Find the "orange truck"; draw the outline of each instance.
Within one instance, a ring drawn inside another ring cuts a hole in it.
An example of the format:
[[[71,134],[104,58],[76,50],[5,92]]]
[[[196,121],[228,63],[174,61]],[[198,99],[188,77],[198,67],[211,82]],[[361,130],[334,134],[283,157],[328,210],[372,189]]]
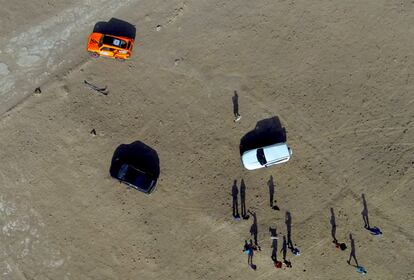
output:
[[[123,60],[129,59],[132,54],[132,50],[134,45],[134,39],[120,36],[117,36],[99,33],[94,32],[89,36],[88,41],[87,50],[91,56],[96,58],[102,56]]]

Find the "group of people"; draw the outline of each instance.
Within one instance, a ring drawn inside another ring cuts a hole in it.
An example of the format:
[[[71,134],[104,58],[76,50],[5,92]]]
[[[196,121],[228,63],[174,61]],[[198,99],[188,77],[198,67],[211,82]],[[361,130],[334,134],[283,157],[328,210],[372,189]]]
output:
[[[297,256],[301,254],[298,248],[294,246],[291,236],[291,231],[292,219],[291,214],[288,210],[285,215],[285,221],[287,232],[286,236],[283,237],[281,252],[283,257],[281,262],[277,258],[278,246],[278,234],[276,228],[269,227],[272,251],[271,258],[276,269],[285,266],[287,269],[292,267],[291,261],[287,259],[287,253],[289,249],[294,256]],[[245,201],[246,191],[246,187],[244,182],[242,179],[240,188],[241,204],[241,217],[246,220],[252,216],[253,220],[250,230],[251,239],[249,241],[245,240],[242,252],[243,251],[248,257],[248,265],[251,269],[256,270],[258,266],[253,263],[254,254],[262,250],[258,243],[258,232],[257,217],[255,212],[246,211]],[[356,256],[355,243],[352,234],[349,234],[350,250],[350,254],[347,263],[352,266],[351,261],[354,261],[355,265],[353,265],[358,273],[365,274],[367,273],[366,269],[358,263]],[[361,214],[364,222],[364,228],[368,230],[372,235],[379,236],[383,234],[378,227],[371,227],[369,223],[368,210],[364,193],[362,195],[363,204],[364,208]],[[331,208],[331,216],[330,220],[331,226],[331,234],[333,239],[332,243],[341,251],[345,251],[347,247],[346,243],[338,241],[336,237],[336,222],[334,210],[335,209]],[[238,210],[238,193],[237,180],[235,180],[232,188],[233,206],[233,218],[236,220],[240,220],[240,214]]]
[[[294,246],[291,237],[291,217],[290,212],[286,212],[286,216],[285,221],[287,228],[287,236],[283,235],[282,247],[280,251],[283,257],[282,258],[283,262],[278,260],[277,256],[278,248],[278,236],[276,226],[275,228],[269,227],[269,231],[270,235],[272,252],[271,257],[274,267],[278,269],[283,267],[283,265],[288,268],[292,267],[291,261],[287,259],[287,253],[289,249],[292,254],[296,256],[300,255],[300,250]],[[255,213],[250,212],[253,217],[253,223],[250,230],[250,233],[253,238],[248,243],[246,239],[243,249],[243,252],[248,255],[248,266],[254,270],[258,268],[253,262],[253,257],[256,252],[261,251],[261,247],[258,245],[257,236],[257,219]]]
[[[258,227],[256,214],[249,211],[246,212],[245,200],[246,194],[246,187],[244,182],[242,179],[241,182],[240,191],[241,213],[239,213],[238,198],[239,191],[237,185],[237,180],[235,180],[232,188],[233,208],[233,220],[239,220],[242,218],[246,221],[250,216],[246,213],[249,212],[253,217],[253,223],[250,230],[250,234],[254,238],[249,241],[245,240],[243,252],[248,255],[248,266],[254,270],[257,270],[257,265],[253,264],[253,257],[256,252],[261,250],[257,240]],[[286,259],[287,251],[289,248],[294,256],[300,255],[299,249],[294,247],[291,237],[291,213],[286,211],[285,222],[287,229],[287,237],[283,235],[283,242],[281,251],[283,255],[283,263],[277,260],[277,248],[278,238],[276,228],[269,227],[269,231],[271,235],[272,246],[271,244],[272,252],[271,258],[275,267],[281,269],[284,263],[287,268],[293,267],[290,261]],[[364,227],[373,235],[378,236],[383,234],[378,227],[371,227],[369,223],[368,210],[364,193],[362,196],[363,204],[364,208],[361,214],[364,222]],[[348,261],[347,261],[350,266],[353,259],[355,263],[356,271],[362,274],[366,274],[367,272],[365,268],[358,263],[355,252],[355,243],[351,233],[349,235],[351,250]],[[331,208],[331,233],[334,245],[340,250],[344,251],[348,248],[344,242],[339,242],[336,237],[336,222],[333,208]],[[240,121],[241,117],[239,113],[238,96],[237,91],[234,91],[234,96],[232,97],[233,105],[234,121],[236,122]],[[273,177],[271,176],[268,182],[270,199],[270,207],[274,210],[281,210],[274,203],[273,197],[274,191]]]
[[[364,228],[368,230],[372,235],[377,236],[383,235],[381,231],[377,226],[372,227],[370,226],[368,213],[368,209],[364,193],[362,195],[363,207],[363,211],[361,212],[362,218],[364,222]],[[356,257],[355,242],[351,233],[350,232],[349,239],[351,248],[350,254],[347,262],[350,266],[352,259],[356,265],[353,265],[358,273],[364,274],[368,273],[366,269],[358,263],[358,261]],[[330,220],[331,226],[331,237],[332,235],[334,245],[340,250],[345,251],[347,248],[346,244],[337,240],[336,235],[336,221],[333,207],[331,210],[331,216]]]
[[[253,257],[256,252],[261,251],[261,248],[258,243],[258,230],[257,217],[256,213],[249,210],[246,211],[245,201],[246,193],[246,187],[244,181],[241,179],[240,192],[237,184],[237,180],[234,180],[234,183],[232,187],[233,211],[233,219],[238,221],[242,218],[246,220],[251,216],[253,220],[250,229],[251,238],[249,242],[245,240],[243,248],[243,252],[248,255],[248,266],[254,270],[257,270],[257,265],[253,264]],[[301,254],[298,248],[294,246],[291,236],[291,232],[292,218],[290,212],[287,211],[285,217],[285,222],[287,230],[287,235],[283,237],[282,249],[281,250],[283,257],[283,262],[277,259],[278,243],[278,236],[276,228],[269,227],[272,251],[271,258],[276,269],[277,268],[282,268],[283,264],[288,268],[292,267],[292,263],[287,258],[287,253],[289,249],[295,257]],[[239,212],[239,203],[238,196],[240,193],[240,198],[241,212]],[[271,202],[270,208],[275,209]]]

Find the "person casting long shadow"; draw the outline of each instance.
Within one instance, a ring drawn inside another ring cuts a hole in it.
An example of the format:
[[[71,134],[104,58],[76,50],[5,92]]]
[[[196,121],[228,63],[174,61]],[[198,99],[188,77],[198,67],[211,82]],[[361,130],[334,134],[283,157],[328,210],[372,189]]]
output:
[[[249,219],[249,215],[247,215],[246,206],[245,207],[246,190],[246,186],[243,179],[242,178],[240,188],[241,206],[241,214],[242,218],[246,220]]]
[[[283,236],[282,248],[281,250],[283,258],[283,260],[286,260],[287,252],[287,245],[286,236]]]
[[[350,232],[349,237],[351,245],[349,246],[351,246],[351,250],[349,258],[347,262],[350,266],[352,264],[350,263],[352,258],[353,258],[356,264],[356,267],[360,266],[359,265],[356,257],[355,248],[355,242],[353,238],[351,233]]]
[[[292,267],[291,263],[290,261],[286,259],[287,253],[287,248],[288,250],[287,245],[286,236],[283,236],[282,248],[281,250],[283,258],[283,261],[287,267]]]
[[[234,183],[232,187],[232,203],[233,217],[235,220],[239,220],[240,218],[238,204],[238,193],[237,180],[234,180]]]
[[[291,229],[292,221],[291,214],[288,210],[285,215],[285,222],[287,229],[287,245],[294,255],[300,255],[300,253],[299,249],[294,247],[293,242],[291,236]]]
[[[258,244],[258,232],[257,217],[255,212],[247,211],[252,215],[253,219],[253,224],[251,225],[250,232],[251,236],[253,236],[254,241],[254,245],[257,246],[258,250],[261,250],[261,248]]]
[[[234,96],[232,98],[233,105],[234,121],[237,122],[241,119],[241,114],[240,116],[239,112],[238,95],[236,89],[234,92]]]
[[[250,267],[254,270],[256,270],[257,266],[254,264],[253,263],[254,250],[255,246],[253,244],[252,240],[250,239],[248,255],[248,263],[249,267]]]
[[[336,237],[336,221],[335,217],[334,210],[333,208],[330,208],[331,214],[330,222],[331,226],[331,235],[333,239],[333,243],[337,244],[338,242],[337,238]]]
[[[294,248],[293,243],[291,237],[291,225],[292,221],[290,212],[287,211],[285,215],[285,222],[287,229],[287,245],[290,250],[292,250]]]
[[[366,201],[365,196],[366,195],[362,194],[363,206],[364,207],[362,212],[361,213],[364,223],[364,227],[369,230],[370,228],[368,213],[368,209]]]
[[[362,194],[363,206],[364,207],[362,212],[361,213],[362,217],[364,221],[364,227],[373,235],[378,236],[382,235],[382,233],[380,229],[376,226],[372,227],[369,222],[368,211],[367,203],[364,194]]]
[[[275,210],[279,210],[279,207],[276,205],[274,205],[274,202],[277,202],[274,199],[275,187],[273,179],[273,175],[272,177],[271,175],[267,183],[269,188],[269,197],[270,207]]]
[[[334,210],[333,208],[330,208],[331,216],[330,220],[331,228],[331,235],[333,239],[332,243],[333,242],[335,244],[336,248],[338,248],[343,251],[344,249],[345,251],[347,247],[345,243],[339,243],[336,237],[336,229],[337,225],[336,224],[336,220]]]
[[[277,245],[278,247],[277,243],[277,239],[275,238],[276,239],[272,239],[272,245],[271,243],[272,253],[271,258],[275,264],[277,261],[277,248],[278,250]]]
[[[244,247],[242,251],[248,255],[248,266],[253,269],[255,270],[256,269],[256,265],[253,264],[254,248],[252,241],[251,239],[249,244],[246,239],[245,242]]]
[[[269,227],[269,231],[271,236],[271,245],[272,251],[271,258],[276,268],[281,268],[283,263],[277,260],[278,241],[277,231],[276,228]]]
[[[274,187],[273,176],[270,176],[268,183],[269,191],[269,199],[271,209],[273,207],[274,191]]]

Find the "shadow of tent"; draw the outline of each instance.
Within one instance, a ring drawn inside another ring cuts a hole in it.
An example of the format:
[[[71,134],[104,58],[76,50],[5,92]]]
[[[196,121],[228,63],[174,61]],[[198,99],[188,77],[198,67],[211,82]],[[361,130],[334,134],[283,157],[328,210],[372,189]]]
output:
[[[242,155],[245,151],[278,143],[286,142],[286,133],[285,129],[282,125],[278,117],[276,116],[258,121],[254,130],[251,131],[244,135],[240,141],[240,154]]]
[[[136,30],[135,26],[125,21],[119,19],[113,18],[112,18],[107,22],[97,22],[94,27],[93,32],[101,33],[104,34],[108,34],[117,36],[121,36],[135,39],[136,34]]]
[[[126,163],[135,167],[147,173],[153,175],[154,179],[158,179],[160,173],[159,158],[157,152],[153,149],[140,141],[136,141],[130,144],[123,144],[117,147],[114,153],[111,164],[110,173],[114,178],[116,174],[112,174],[116,170],[118,170],[115,165],[115,159],[119,158],[122,163]]]

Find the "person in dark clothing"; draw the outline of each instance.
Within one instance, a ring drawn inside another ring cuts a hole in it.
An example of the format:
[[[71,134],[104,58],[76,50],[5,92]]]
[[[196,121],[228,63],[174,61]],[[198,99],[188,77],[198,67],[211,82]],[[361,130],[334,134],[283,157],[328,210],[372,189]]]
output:
[[[368,213],[368,209],[366,199],[364,194],[362,194],[363,206],[363,211],[361,213],[364,223],[364,227],[369,230],[370,228]]]
[[[242,178],[240,188],[241,206],[241,214],[242,218],[246,220],[249,219],[249,215],[247,215],[246,206],[245,207],[246,191],[246,187],[243,179]]]
[[[268,184],[269,192],[269,199],[270,207],[273,208],[274,195],[275,189],[273,180],[273,176],[270,176],[270,177],[267,183]]]
[[[290,212],[287,211],[285,217],[285,222],[287,229],[287,246],[291,251],[294,248],[293,243],[291,237],[291,225],[292,221]]]
[[[283,240],[281,252],[282,252],[283,260],[287,259],[286,258],[287,252],[287,245],[286,238],[287,237],[283,236]]]
[[[253,264],[254,248],[254,246],[252,240],[250,240],[250,243],[248,245],[248,263],[249,267],[250,267],[254,270],[256,270],[257,266]]]
[[[351,250],[349,258],[347,262],[350,266],[352,264],[350,263],[353,258],[356,264],[356,267],[360,266],[359,265],[356,257],[355,248],[355,242],[353,238],[351,233],[349,234]]]
[[[271,258],[274,264],[275,268],[281,268],[283,263],[277,260],[278,241],[277,231],[276,228],[273,228],[269,227],[269,231],[271,235],[271,242],[272,242],[271,246],[272,250]]]
[[[253,218],[253,224],[251,226],[250,230],[251,236],[253,236],[254,241],[254,245],[257,246],[257,247],[260,252],[261,248],[258,244],[258,231],[257,218],[256,213],[248,211],[252,216]]]
[[[291,237],[291,230],[292,220],[290,212],[287,211],[285,217],[285,223],[287,227],[287,246],[295,256],[299,256],[300,255],[300,251],[296,246],[295,248]]]
[[[238,205],[238,193],[237,180],[234,180],[234,183],[232,187],[232,202],[233,218],[236,220],[240,220],[239,210]]]
[[[240,116],[239,112],[238,95],[236,90],[234,90],[234,96],[232,97],[233,107],[234,119],[235,117],[234,122],[238,122],[241,118],[241,114]]]
[[[337,244],[338,242],[337,238],[336,237],[336,222],[335,218],[334,209],[332,208],[330,208],[331,214],[330,222],[331,226],[331,235],[333,239],[333,243]]]
[[[277,232],[276,228],[269,227],[269,231],[271,236],[270,238],[271,238],[272,245],[271,243],[272,253],[271,258],[275,263],[277,260],[277,241],[278,237],[277,236]]]
[[[282,252],[283,260],[283,261],[287,267],[292,267],[291,263],[290,261],[286,259],[287,251],[287,245],[286,236],[283,236],[283,240],[281,252]]]

